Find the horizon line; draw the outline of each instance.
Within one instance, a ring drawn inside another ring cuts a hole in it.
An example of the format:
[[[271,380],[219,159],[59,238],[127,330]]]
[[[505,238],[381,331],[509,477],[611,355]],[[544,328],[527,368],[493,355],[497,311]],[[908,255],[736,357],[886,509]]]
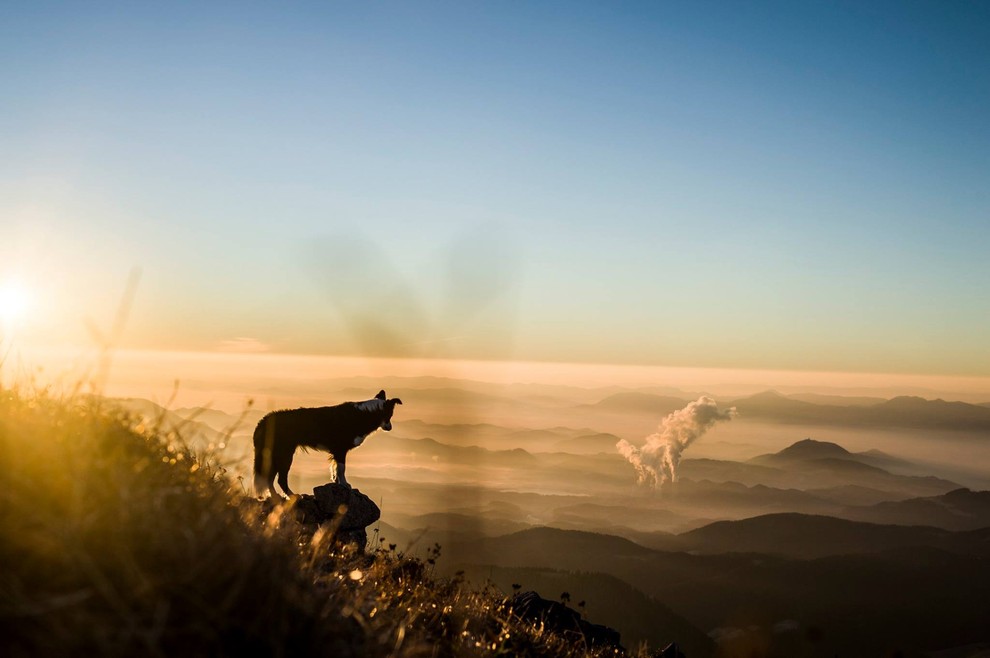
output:
[[[812,389],[885,392],[895,395],[924,393],[940,396],[960,396],[982,402],[990,401],[990,376],[811,370],[702,366],[681,366],[561,361],[460,359],[425,357],[393,357],[256,351],[187,350],[121,347],[109,351],[115,371],[152,366],[159,376],[170,361],[177,371],[169,377],[170,384],[196,372],[200,380],[206,373],[200,372],[204,364],[223,362],[229,365],[228,377],[211,373],[219,385],[225,379],[242,375],[282,378],[299,379],[341,379],[365,376],[408,378],[429,376],[464,381],[472,380],[494,384],[542,384],[592,388],[612,386],[639,387],[659,386],[722,389],[770,390],[778,388],[806,391]],[[33,367],[47,368],[79,365],[89,359],[95,363],[101,353],[97,347],[39,346],[19,347],[16,352]],[[131,372],[125,379],[135,379],[139,373]],[[287,364],[293,366],[286,371],[279,367]]]

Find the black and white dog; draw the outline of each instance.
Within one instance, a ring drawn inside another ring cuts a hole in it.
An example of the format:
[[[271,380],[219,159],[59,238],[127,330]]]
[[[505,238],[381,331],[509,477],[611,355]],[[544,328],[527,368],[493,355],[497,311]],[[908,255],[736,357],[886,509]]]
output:
[[[281,410],[269,413],[258,424],[253,434],[255,486],[260,496],[266,488],[273,496],[278,495],[274,487],[276,475],[281,488],[287,495],[294,495],[288,485],[288,474],[296,447],[312,448],[329,452],[336,465],[336,482],[348,486],[345,477],[346,456],[350,450],[362,444],[368,435],[379,429],[392,430],[391,420],[395,405],[402,403],[399,399],[388,399],[383,389],[371,400],[360,402],[346,402],[334,406]]]

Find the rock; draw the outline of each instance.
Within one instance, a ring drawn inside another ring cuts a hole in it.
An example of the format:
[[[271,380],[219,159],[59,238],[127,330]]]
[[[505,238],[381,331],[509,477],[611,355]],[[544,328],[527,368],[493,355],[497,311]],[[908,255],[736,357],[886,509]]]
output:
[[[344,530],[338,529],[336,533],[336,540],[342,545],[353,545],[359,553],[363,552],[366,547],[368,539],[367,531],[363,528],[359,529],[354,529]]]
[[[322,512],[319,507],[314,496],[306,494],[301,494],[294,497],[290,500],[297,519],[300,523],[315,524],[319,524],[328,519],[327,515]]]
[[[546,628],[573,639],[585,642],[588,647],[611,647],[623,652],[619,632],[607,626],[591,623],[583,619],[578,612],[560,603],[541,598],[536,592],[530,591],[517,594],[511,599],[510,604],[514,613],[524,619],[543,623]]]
[[[291,508],[300,523],[327,526],[334,529],[336,538],[340,543],[356,545],[359,551],[363,551],[367,543],[367,533],[366,528],[377,521],[381,514],[380,508],[367,496],[358,490],[336,483],[329,483],[315,488],[313,495],[303,494],[294,496],[290,499]],[[277,502],[270,498],[263,501],[263,508],[270,508]]]
[[[336,483],[329,483],[314,488],[314,498],[319,512],[326,517],[321,522],[335,518],[343,510],[343,517],[339,522],[339,530],[349,530],[364,529],[379,520],[381,513],[380,508],[367,496],[358,490]]]

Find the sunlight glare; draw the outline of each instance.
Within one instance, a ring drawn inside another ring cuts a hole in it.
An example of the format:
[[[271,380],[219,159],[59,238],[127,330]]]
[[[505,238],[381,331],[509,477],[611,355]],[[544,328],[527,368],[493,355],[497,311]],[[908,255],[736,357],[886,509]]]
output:
[[[31,297],[27,290],[22,286],[15,282],[9,282],[0,286],[0,320],[5,324],[11,324],[20,319],[24,316],[30,307]]]

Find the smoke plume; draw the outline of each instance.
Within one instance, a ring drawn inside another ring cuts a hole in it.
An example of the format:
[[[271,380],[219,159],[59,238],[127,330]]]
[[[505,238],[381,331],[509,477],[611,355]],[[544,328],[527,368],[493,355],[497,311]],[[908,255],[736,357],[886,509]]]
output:
[[[661,421],[657,432],[647,437],[645,444],[639,448],[623,439],[616,444],[618,451],[636,468],[640,484],[648,484],[656,488],[669,481],[673,482],[677,480],[677,469],[683,451],[707,431],[717,422],[729,420],[736,415],[735,407],[721,412],[714,400],[706,395],[680,409],[669,414]]]

